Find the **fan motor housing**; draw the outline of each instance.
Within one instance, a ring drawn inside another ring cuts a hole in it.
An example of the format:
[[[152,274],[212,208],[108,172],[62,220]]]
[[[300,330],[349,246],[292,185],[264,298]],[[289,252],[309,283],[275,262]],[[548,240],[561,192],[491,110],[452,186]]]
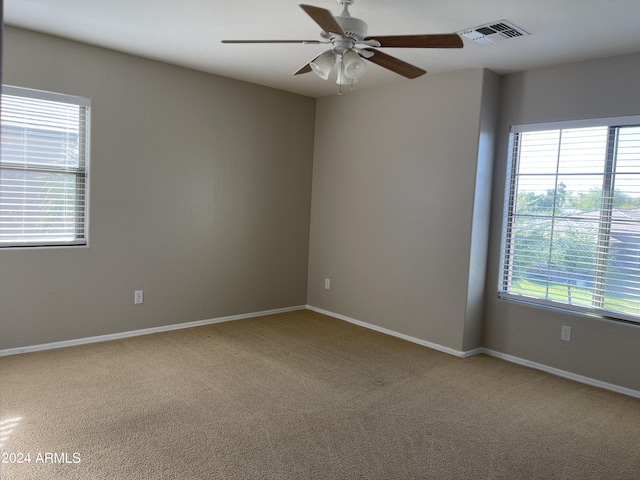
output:
[[[338,16],[334,18],[349,38],[350,37],[357,41],[362,41],[367,35],[368,26],[365,22],[357,18],[353,17],[342,16]]]

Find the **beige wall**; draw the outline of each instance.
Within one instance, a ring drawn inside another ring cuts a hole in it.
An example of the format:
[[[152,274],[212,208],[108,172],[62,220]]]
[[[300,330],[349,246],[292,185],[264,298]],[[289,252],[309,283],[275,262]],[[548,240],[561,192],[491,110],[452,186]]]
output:
[[[640,326],[524,305],[497,299],[500,235],[502,220],[509,128],[511,124],[531,123],[636,114],[640,113],[640,97],[638,93],[638,79],[640,75],[640,54],[562,66],[506,76],[503,80],[501,122],[498,130],[495,169],[490,251],[486,298],[485,333],[484,346],[493,350],[602,381],[640,391]],[[560,341],[561,325],[572,326],[571,343]]]
[[[459,351],[479,347],[482,306],[486,257],[489,186],[485,184],[476,192],[476,178],[489,183],[492,152],[491,142],[481,143],[481,132],[492,134],[491,106],[482,114],[483,97],[495,98],[498,85],[495,75],[479,69],[424,77],[418,80],[321,99],[317,104],[308,289],[308,303],[312,306]],[[473,235],[474,222],[484,217],[484,235]],[[331,279],[331,290],[324,289],[324,278]],[[469,278],[478,278],[478,283],[470,283]]]
[[[304,97],[9,27],[4,30],[3,83],[88,97],[92,99],[89,248],[0,251],[0,349],[12,348],[305,304],[315,99]],[[133,306],[133,294],[135,289],[144,289],[145,304]]]

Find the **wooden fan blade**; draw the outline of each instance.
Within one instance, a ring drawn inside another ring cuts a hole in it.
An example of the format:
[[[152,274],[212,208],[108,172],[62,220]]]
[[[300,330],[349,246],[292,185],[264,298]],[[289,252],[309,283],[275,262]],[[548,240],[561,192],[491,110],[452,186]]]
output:
[[[305,65],[295,72],[294,71],[293,75],[298,75],[311,72],[312,70],[312,69],[309,64],[307,64]]]
[[[377,50],[367,48],[363,50],[375,53],[374,55],[366,59],[369,61],[392,71],[410,79],[416,78],[427,73],[426,71],[382,52]]]
[[[324,32],[331,33],[335,33],[346,37],[345,33],[329,10],[310,5],[301,4],[300,7],[321,27]]]
[[[388,36],[373,36],[367,37],[363,40],[375,40],[379,42],[381,47],[416,48],[463,48],[463,42],[459,35],[455,34],[426,34],[424,35],[410,35]]]
[[[313,44],[328,43],[317,40],[222,40],[221,43],[230,44],[266,44],[270,43],[283,44],[295,43],[308,44]]]

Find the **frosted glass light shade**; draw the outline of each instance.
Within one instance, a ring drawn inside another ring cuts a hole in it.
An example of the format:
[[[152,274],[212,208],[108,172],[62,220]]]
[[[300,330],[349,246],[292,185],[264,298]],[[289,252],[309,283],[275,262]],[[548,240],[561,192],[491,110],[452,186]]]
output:
[[[316,74],[323,79],[327,80],[336,62],[336,55],[333,50],[329,50],[319,55],[316,59],[309,63],[309,65]]]
[[[354,50],[349,50],[344,53],[342,58],[344,75],[348,80],[355,82],[365,73],[366,69],[366,63]]]

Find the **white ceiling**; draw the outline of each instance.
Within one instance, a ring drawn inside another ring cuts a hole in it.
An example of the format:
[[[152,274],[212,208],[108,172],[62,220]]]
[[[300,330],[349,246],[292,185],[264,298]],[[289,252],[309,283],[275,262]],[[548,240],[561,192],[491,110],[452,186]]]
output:
[[[4,0],[4,19],[6,24],[43,32],[154,59],[314,97],[331,95],[336,93],[335,77],[326,82],[312,73],[295,76],[291,74],[326,49],[326,45],[280,44],[256,45],[220,44],[221,39],[319,39],[319,28],[298,5],[300,0]],[[498,20],[504,19],[532,34],[484,47],[466,39],[462,49],[449,50],[385,48],[385,52],[433,73],[459,69],[485,67],[501,74],[583,60],[640,52],[640,0],[356,0],[350,10],[352,15],[369,23],[369,35],[452,33]],[[368,69],[356,87],[360,89],[386,84],[412,82],[369,62]],[[336,0],[301,0],[306,3],[325,8],[337,16],[342,10]]]

